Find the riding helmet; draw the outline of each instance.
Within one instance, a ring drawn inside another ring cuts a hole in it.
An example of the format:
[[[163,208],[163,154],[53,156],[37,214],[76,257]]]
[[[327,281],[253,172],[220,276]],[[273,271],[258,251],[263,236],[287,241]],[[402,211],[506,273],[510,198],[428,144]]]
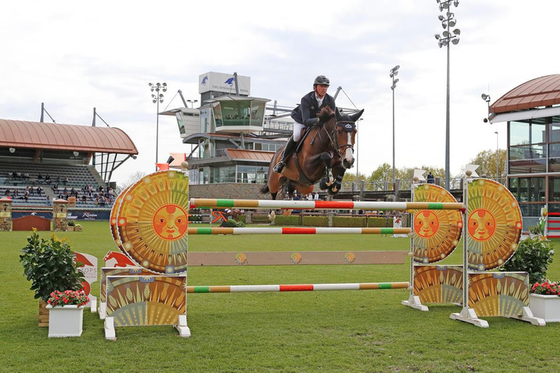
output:
[[[328,78],[327,77],[323,75],[320,75],[316,77],[314,82],[313,85],[325,85],[330,86],[330,82]]]

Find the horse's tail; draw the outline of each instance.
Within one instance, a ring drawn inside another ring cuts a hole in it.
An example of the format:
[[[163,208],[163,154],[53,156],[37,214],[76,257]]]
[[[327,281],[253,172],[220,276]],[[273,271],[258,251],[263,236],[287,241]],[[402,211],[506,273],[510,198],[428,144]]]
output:
[[[268,181],[264,186],[260,188],[260,193],[262,194],[266,194],[270,192],[268,184]]]

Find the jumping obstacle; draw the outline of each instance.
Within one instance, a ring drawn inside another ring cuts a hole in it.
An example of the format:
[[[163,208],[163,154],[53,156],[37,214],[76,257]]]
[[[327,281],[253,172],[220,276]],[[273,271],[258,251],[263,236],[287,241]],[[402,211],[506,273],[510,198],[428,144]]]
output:
[[[248,200],[191,198],[190,203],[190,208],[230,208],[232,207],[243,208],[283,209],[320,209],[353,210],[375,210],[380,211],[393,210],[397,211],[416,210],[464,210],[465,206],[461,203],[441,202],[387,202],[365,201],[297,201],[275,200]]]
[[[409,289],[409,282],[391,282],[389,283],[345,283],[323,284],[300,284],[278,285],[243,285],[221,286],[187,286],[187,293],[224,293],[247,292],[290,292],[313,291],[355,290],[395,289]]]
[[[126,190],[114,206],[112,234],[117,246],[135,262],[143,267],[137,270],[158,273],[153,275],[107,273],[102,291],[106,292],[106,304],[105,334],[107,339],[116,339],[115,326],[168,325],[174,324],[182,337],[190,336],[186,314],[186,293],[292,292],[311,291],[410,289],[409,282],[311,284],[204,286],[186,286],[186,266],[229,265],[263,265],[342,264],[351,265],[386,263],[402,264],[408,252],[303,252],[189,253],[187,248],[188,234],[200,235],[293,234],[410,234],[411,230],[407,228],[279,228],[189,228],[183,222],[188,216],[189,209],[204,208],[290,209],[386,211],[441,210],[465,210],[462,203],[419,202],[288,201],[208,199],[188,199],[188,178],[186,169],[182,172],[170,171],[158,172],[148,175]],[[177,225],[164,231],[160,222],[176,218]],[[134,310],[141,310],[140,319],[134,315]],[[166,294],[166,299],[160,299],[158,294]],[[167,310],[165,314],[159,312],[163,307]]]
[[[436,211],[416,211],[413,215],[411,224],[414,228],[410,251],[411,258],[410,276],[411,290],[409,299],[400,302],[404,305],[423,311],[429,311],[423,303],[455,304],[462,307],[461,311],[450,314],[450,318],[484,328],[489,327],[488,321],[478,318],[482,316],[496,316],[513,318],[539,326],[545,325],[544,320],[534,316],[529,307],[529,281],[527,272],[493,272],[514,254],[518,244],[522,227],[521,211],[515,197],[502,185],[492,180],[480,178],[471,178],[472,171],[467,170],[463,185],[463,196],[466,209],[463,213]],[[419,184],[416,179],[411,190],[413,200],[448,202],[455,201],[454,196],[448,191],[434,184]],[[458,245],[462,235],[463,259],[461,264],[440,266],[432,264],[448,257]]]
[[[257,234],[280,234],[284,235],[291,234],[306,234],[304,235],[313,234],[380,234],[384,235],[403,234],[411,234],[411,228],[326,228],[320,227],[316,228],[312,227],[274,227],[270,228],[188,228],[188,235],[243,235],[248,234],[252,235]]]

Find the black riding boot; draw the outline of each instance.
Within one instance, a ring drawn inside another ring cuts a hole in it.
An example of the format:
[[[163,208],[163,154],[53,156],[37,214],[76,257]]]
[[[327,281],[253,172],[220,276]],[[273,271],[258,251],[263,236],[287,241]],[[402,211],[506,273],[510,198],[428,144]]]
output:
[[[282,153],[282,156],[280,162],[275,165],[273,169],[273,171],[277,173],[281,173],[285,165],[285,160],[292,154],[296,147],[297,143],[297,142],[294,141],[292,137],[291,136]]]

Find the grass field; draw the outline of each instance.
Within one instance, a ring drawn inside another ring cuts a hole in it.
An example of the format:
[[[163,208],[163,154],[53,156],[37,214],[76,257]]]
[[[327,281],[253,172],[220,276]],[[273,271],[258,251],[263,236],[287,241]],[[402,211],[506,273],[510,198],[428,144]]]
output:
[[[48,339],[48,330],[37,326],[38,301],[34,299],[19,262],[19,252],[30,232],[0,232],[0,372],[79,372],[157,372],[458,372],[553,372],[558,370],[560,359],[556,349],[560,341],[560,323],[550,323],[544,328],[505,318],[488,318],[490,328],[484,329],[450,319],[449,314],[461,311],[457,305],[431,306],[429,312],[422,312],[400,305],[408,296],[407,290],[342,291],[334,292],[218,294],[188,294],[188,323],[193,336],[181,339],[170,326],[117,328],[117,342],[104,340],[103,322],[96,313],[84,312],[84,331],[80,338]],[[189,267],[188,285],[216,285],[409,281],[409,265],[393,265],[230,267]],[[363,235],[280,236],[189,236],[189,251],[205,251],[409,250],[409,239]],[[106,222],[83,222],[83,232],[59,233],[58,237],[68,237],[74,250],[97,256],[100,267],[106,251],[116,250]],[[549,268],[548,278],[560,280],[560,259]],[[445,264],[461,264],[461,252],[457,249]],[[94,283],[93,294],[99,295],[99,283]],[[46,239],[51,232],[41,232]]]

